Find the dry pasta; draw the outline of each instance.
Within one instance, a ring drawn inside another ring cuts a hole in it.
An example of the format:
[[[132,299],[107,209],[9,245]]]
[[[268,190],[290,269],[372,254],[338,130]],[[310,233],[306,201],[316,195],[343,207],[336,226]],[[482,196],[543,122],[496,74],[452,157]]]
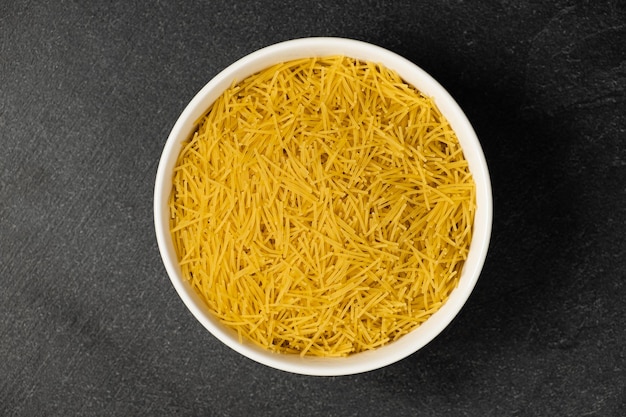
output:
[[[457,137],[432,100],[404,82],[398,74],[380,65],[339,56],[296,60],[276,65],[234,84],[219,97],[200,121],[193,136],[185,143],[177,161],[170,200],[171,233],[183,274],[222,323],[236,330],[240,337],[274,351],[321,356],[343,356],[383,346],[414,329],[441,307],[457,284],[469,249],[475,205],[475,186]]]

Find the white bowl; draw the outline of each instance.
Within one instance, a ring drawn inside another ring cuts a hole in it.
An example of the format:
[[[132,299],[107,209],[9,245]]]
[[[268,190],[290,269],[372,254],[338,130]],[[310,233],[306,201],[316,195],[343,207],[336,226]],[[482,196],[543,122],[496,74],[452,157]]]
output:
[[[397,362],[420,349],[438,335],[455,317],[470,295],[477,281],[485,259],[489,243],[492,223],[492,195],[488,170],[480,144],[472,127],[461,109],[445,89],[427,73],[413,63],[394,53],[379,47],[359,41],[339,38],[303,38],[284,42],[261,49],[235,62],[216,76],[195,96],[182,113],[173,128],[165,145],[157,172],[154,199],[154,212],[157,241],[165,267],[173,285],[187,307],[202,325],[221,341],[244,356],[271,367],[295,373],[324,376],[346,375],[369,371]],[[398,340],[374,350],[339,358],[302,357],[296,354],[275,353],[259,347],[250,342],[240,343],[235,332],[224,326],[209,312],[201,298],[182,277],[169,230],[169,217],[168,200],[172,187],[173,170],[183,142],[189,138],[194,129],[194,123],[207,111],[210,106],[235,80],[239,81],[276,63],[307,57],[331,56],[341,55],[380,64],[398,72],[403,79],[427,95],[432,97],[442,113],[448,120],[458,137],[476,184],[477,209],[475,214],[473,236],[468,256],[457,287],[444,305],[423,324]],[[459,340],[459,350],[463,344]]]

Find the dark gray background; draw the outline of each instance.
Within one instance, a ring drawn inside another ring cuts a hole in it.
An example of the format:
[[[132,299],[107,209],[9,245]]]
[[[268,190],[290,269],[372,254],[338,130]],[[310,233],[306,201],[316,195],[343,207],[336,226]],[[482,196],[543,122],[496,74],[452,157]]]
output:
[[[0,415],[31,416],[187,415],[450,416],[621,416],[626,415],[626,285],[626,7],[623,2],[391,1],[141,2],[16,2],[0,1]],[[220,345],[188,312],[170,284],[156,246],[152,215],[152,194],[157,163],[168,133],[189,99],[220,70],[247,53],[279,41],[306,36],[343,36],[372,42],[405,56],[436,77],[463,106],[483,145],[492,176],[495,216],[492,243],[481,279],[466,307],[447,330],[421,351],[390,367],[361,375],[327,378],[292,375],[261,366]]]

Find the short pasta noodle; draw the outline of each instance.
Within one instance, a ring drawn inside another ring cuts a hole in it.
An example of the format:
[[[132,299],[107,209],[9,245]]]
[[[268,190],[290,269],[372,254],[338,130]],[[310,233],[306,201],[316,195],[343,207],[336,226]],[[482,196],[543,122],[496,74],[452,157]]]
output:
[[[236,330],[240,336],[272,351],[320,356],[343,356],[383,346],[418,327],[443,305],[457,284],[469,251],[476,205],[475,184],[455,133],[431,100],[401,79],[396,73],[380,65],[341,56],[302,59],[275,65],[232,85],[212,105],[182,149],[174,171],[173,187],[169,201],[170,229],[182,273],[222,323]]]

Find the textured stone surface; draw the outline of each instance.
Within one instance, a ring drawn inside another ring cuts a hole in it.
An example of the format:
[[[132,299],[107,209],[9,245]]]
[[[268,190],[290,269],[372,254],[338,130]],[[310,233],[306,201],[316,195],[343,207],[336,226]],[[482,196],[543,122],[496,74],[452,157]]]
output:
[[[626,9],[623,2],[356,1],[282,2],[159,2],[135,6],[126,2],[49,2],[0,4],[0,346],[0,416],[127,415],[306,415],[485,416],[626,415],[626,47]],[[206,82],[233,61],[258,48],[286,39],[316,35],[352,37],[381,45],[412,60],[436,77],[464,107],[482,142],[493,180],[495,219],[491,249],[479,284],[463,311],[440,337],[411,357],[376,372],[337,378],[318,378],[285,374],[252,362],[225,348],[192,318],[174,291],[158,256],[152,220],[152,192],[157,163],[167,135],[184,106]]]

